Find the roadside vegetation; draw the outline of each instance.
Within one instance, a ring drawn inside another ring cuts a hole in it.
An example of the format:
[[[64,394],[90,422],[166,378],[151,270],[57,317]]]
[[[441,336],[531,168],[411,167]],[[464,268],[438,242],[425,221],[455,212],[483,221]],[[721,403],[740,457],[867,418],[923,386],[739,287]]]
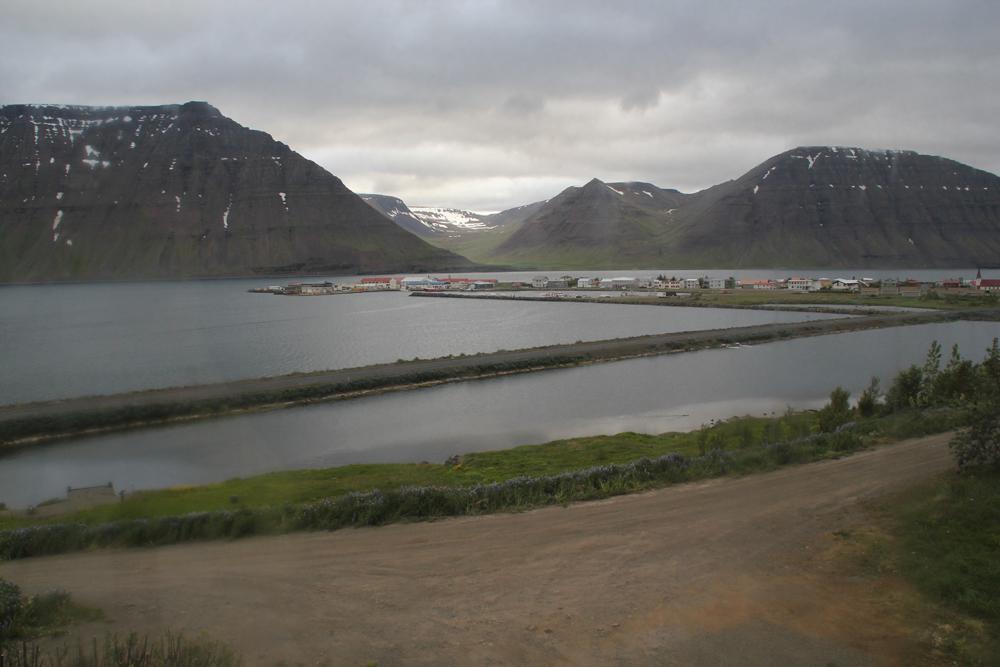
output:
[[[67,592],[57,591],[32,596],[26,595],[13,583],[0,578],[0,667],[234,667],[241,664],[239,657],[226,646],[202,637],[190,640],[182,635],[169,634],[153,639],[132,634],[124,637],[107,634],[101,642],[95,638],[89,643],[65,644],[60,646],[55,639],[75,624],[104,620],[103,612],[76,604]]]
[[[1000,665],[1000,352],[995,341],[980,365],[963,359],[954,348],[944,363],[940,346],[932,344],[924,364],[904,370],[892,382],[881,410],[903,415],[912,413],[923,419],[957,408],[962,411],[961,428],[951,442],[956,469],[878,504],[873,510],[873,522],[862,530],[837,533],[857,554],[853,567],[864,576],[901,578],[913,589],[890,603],[918,632],[933,664]],[[825,410],[837,412],[832,403]]]
[[[766,418],[744,417],[707,425],[694,432],[647,435],[633,433],[568,440],[454,457],[444,464],[379,464],[276,473],[205,486],[136,493],[119,504],[101,506],[56,519],[37,519],[31,516],[7,517],[0,526],[0,560],[110,546],[152,546],[187,541],[382,524],[399,521],[507,511],[607,497],[673,483],[774,469],[780,466],[842,456],[871,445],[964,427],[981,412],[973,401],[1000,394],[1000,352],[995,341],[982,364],[963,359],[955,348],[943,368],[940,347],[935,341],[924,364],[902,371],[883,394],[874,378],[855,407],[844,389],[836,388],[824,409]]]

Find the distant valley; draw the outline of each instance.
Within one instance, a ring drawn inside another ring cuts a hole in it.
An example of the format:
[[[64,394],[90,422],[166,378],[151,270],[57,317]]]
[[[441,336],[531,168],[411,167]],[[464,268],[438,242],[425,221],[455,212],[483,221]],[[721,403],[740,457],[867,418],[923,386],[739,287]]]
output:
[[[410,207],[401,199],[392,196],[373,194],[361,194],[363,200],[401,227],[417,235],[430,239],[436,239],[444,237],[461,238],[464,234],[499,230],[511,224],[521,222],[540,207],[542,203],[532,204],[493,214],[480,213],[454,208],[415,206]]]

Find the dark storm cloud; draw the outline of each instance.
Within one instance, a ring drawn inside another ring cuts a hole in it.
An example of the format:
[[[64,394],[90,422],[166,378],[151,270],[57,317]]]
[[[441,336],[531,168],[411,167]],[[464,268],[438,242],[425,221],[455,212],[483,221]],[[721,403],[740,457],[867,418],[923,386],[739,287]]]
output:
[[[127,2],[47,3],[6,0],[0,32],[0,102],[45,101],[88,104],[161,103],[204,98],[241,123],[266,130],[336,173],[352,188],[397,194],[412,203],[495,209],[552,196],[563,187],[597,177],[609,180],[645,180],[691,191],[735,176],[771,155],[801,143],[911,148],[946,155],[992,171],[1000,171],[1000,143],[994,121],[1000,111],[997,73],[1000,69],[1000,2],[713,2],[512,2]]]

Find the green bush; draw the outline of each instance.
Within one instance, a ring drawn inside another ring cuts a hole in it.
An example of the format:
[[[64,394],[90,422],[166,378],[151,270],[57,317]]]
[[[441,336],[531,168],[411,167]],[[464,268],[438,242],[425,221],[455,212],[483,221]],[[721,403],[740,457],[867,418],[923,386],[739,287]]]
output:
[[[886,394],[886,402],[888,407],[893,410],[901,410],[916,406],[923,381],[923,373],[920,367],[913,365],[897,375]]]
[[[881,393],[879,383],[879,378],[873,376],[870,381],[869,385],[859,396],[857,408],[860,416],[866,418],[874,416],[878,408],[878,403]]]
[[[22,611],[23,603],[21,592],[18,586],[0,577],[0,648],[6,639],[14,636],[19,617]]]
[[[949,445],[960,470],[966,470],[973,468],[990,468],[1000,470],[1000,405],[988,404],[975,408],[970,425],[958,433]]]
[[[838,427],[850,420],[851,412],[849,404],[849,399],[850,395],[848,391],[838,386],[830,393],[830,402],[818,413],[818,425],[821,432],[827,433],[835,431]]]

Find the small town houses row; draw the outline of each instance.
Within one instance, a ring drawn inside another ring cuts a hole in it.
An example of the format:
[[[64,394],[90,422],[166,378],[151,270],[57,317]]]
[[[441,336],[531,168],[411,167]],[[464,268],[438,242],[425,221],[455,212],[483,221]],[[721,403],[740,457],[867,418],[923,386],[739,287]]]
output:
[[[553,281],[546,276],[535,276],[530,285],[537,289],[570,288],[587,289],[640,289],[644,288],[673,291],[712,290],[784,290],[804,292],[828,291],[841,292],[857,292],[868,295],[887,295],[920,296],[932,291],[941,291],[952,293],[1000,292],[1000,279],[984,279],[978,274],[971,282],[960,279],[948,279],[932,282],[910,280],[858,278],[812,278],[794,277],[783,279],[745,279],[706,277],[692,278],[660,277],[653,279],[627,277],[601,278],[563,276]]]
[[[888,279],[876,280],[868,278],[810,278],[794,277],[783,279],[741,279],[708,277],[667,278],[663,276],[654,279],[622,276],[608,278],[563,276],[553,279],[543,275],[533,277],[531,282],[510,282],[510,289],[574,289],[619,290],[650,289],[684,292],[699,290],[783,290],[803,292],[829,291],[838,292],[858,292],[865,295],[897,295],[918,297],[933,291],[947,293],[1000,293],[1000,279],[983,279],[978,273],[974,280],[949,279],[933,282]],[[363,278],[354,283],[338,284],[330,282],[316,283],[292,283],[288,285],[254,289],[250,291],[290,295],[316,295],[378,291],[406,291],[495,290],[498,286],[498,279],[476,278],[399,277],[384,276]]]
[[[407,290],[411,291],[426,290],[473,290],[496,289],[498,281],[493,279],[411,277],[399,277],[383,276],[381,277],[365,277],[354,283],[343,283],[339,284],[330,282],[316,283],[294,283],[284,286],[273,286],[259,290],[278,294],[307,296],[346,293]]]

